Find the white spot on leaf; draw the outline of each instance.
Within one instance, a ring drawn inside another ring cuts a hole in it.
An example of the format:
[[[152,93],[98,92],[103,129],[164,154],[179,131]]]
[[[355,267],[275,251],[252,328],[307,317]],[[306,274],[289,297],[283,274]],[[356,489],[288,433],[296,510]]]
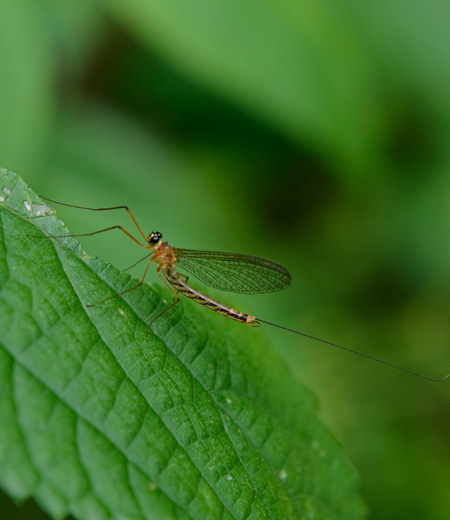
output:
[[[37,216],[42,216],[51,215],[55,213],[53,209],[49,206],[45,204],[32,204],[31,207],[32,212]]]
[[[11,190],[10,190],[6,187],[4,188],[3,189],[3,193],[7,196],[11,195]]]
[[[281,470],[279,474],[280,481],[281,480],[286,480],[287,476],[287,472],[285,470]]]
[[[23,201],[25,202],[23,203],[26,210],[29,211],[31,210],[31,202],[26,200],[27,201]]]

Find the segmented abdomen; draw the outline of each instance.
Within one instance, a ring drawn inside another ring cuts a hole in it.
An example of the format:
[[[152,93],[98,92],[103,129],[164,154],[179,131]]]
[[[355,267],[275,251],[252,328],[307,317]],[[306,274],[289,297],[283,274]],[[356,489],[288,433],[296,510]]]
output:
[[[172,268],[164,272],[167,279],[174,288],[185,296],[206,307],[212,310],[237,321],[251,325],[255,322],[255,316],[254,316],[240,312],[232,308],[227,306],[203,293],[186,283],[175,270]]]

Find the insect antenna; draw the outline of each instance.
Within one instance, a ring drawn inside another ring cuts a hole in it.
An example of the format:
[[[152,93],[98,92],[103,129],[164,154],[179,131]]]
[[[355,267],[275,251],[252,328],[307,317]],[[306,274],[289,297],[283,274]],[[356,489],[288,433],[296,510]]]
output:
[[[450,377],[450,373],[441,378],[432,378],[415,372],[401,367],[391,363],[363,353],[349,348],[323,339],[298,331],[282,326],[257,318],[258,323],[259,322],[282,329],[322,343],[341,349],[351,353],[385,365],[397,370],[401,371],[428,381],[435,382],[441,382]]]

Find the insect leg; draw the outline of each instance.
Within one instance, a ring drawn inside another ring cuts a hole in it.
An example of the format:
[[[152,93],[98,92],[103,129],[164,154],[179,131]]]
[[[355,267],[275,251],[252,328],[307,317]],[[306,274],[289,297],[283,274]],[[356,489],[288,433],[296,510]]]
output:
[[[133,221],[142,237],[146,240],[146,237],[128,206],[121,206],[102,208],[93,208],[73,205],[56,201],[45,197],[41,197],[41,198],[50,202],[65,206],[79,209],[83,209],[93,211],[104,211],[120,209],[125,209]]]
[[[146,247],[146,245],[140,242],[130,233],[121,226],[114,226],[97,231],[89,233],[79,234],[60,235],[40,236],[29,235],[30,237],[35,238],[60,238],[73,237],[90,236],[101,233],[111,230],[115,229],[119,229],[121,231],[125,234],[135,242],[142,247]]]
[[[132,287],[114,295],[105,299],[94,304],[91,304],[85,306],[87,307],[93,307],[98,305],[115,298],[133,290],[136,289],[144,284],[144,281],[151,263],[154,259],[152,257],[148,263],[140,283]]]

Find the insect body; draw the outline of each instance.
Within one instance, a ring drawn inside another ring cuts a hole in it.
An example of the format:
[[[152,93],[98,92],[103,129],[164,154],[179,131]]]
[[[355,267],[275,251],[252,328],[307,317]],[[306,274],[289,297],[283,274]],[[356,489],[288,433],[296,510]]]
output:
[[[143,285],[151,263],[155,261],[158,275],[174,296],[176,300],[158,315],[148,326],[179,302],[178,292],[198,303],[231,319],[253,326],[257,326],[262,323],[276,327],[355,354],[429,381],[439,382],[449,378],[450,374],[442,378],[431,378],[344,346],[292,329],[257,318],[229,307],[201,292],[187,283],[189,277],[178,272],[177,267],[182,268],[210,287],[224,291],[250,294],[265,293],[280,290],[290,285],[291,277],[288,271],[281,265],[273,261],[252,255],[194,250],[175,248],[162,241],[162,233],[156,232],[145,235],[131,212],[127,206],[120,206],[104,208],[93,208],[77,206],[44,199],[65,206],[94,211],[105,211],[119,209],[125,209],[133,221],[144,242],[141,242],[121,226],[114,226],[90,233],[36,238],[64,238],[68,236],[89,236],[115,229],[119,229],[136,243],[151,252],[142,259],[150,257],[140,283],[134,286],[88,307],[98,305],[135,289]]]
[[[139,241],[130,233],[121,226],[114,226],[91,233],[73,235],[69,236],[88,236],[116,229],[121,231],[143,248],[152,250],[149,261],[139,284],[113,296],[88,306],[91,307],[105,302],[143,285],[151,263],[156,262],[157,272],[163,282],[175,297],[175,301],[151,321],[150,325],[166,312],[179,302],[178,292],[206,307],[234,320],[253,326],[259,325],[256,317],[231,308],[201,292],[187,283],[188,277],[178,272],[175,266],[179,266],[210,287],[224,291],[251,294],[264,293],[283,289],[291,283],[291,277],[288,271],[282,265],[267,259],[250,255],[218,252],[203,251],[175,248],[162,241],[162,235],[159,231],[145,235],[136,220],[134,216],[127,206],[121,206],[106,208],[90,208],[70,205],[48,199],[44,199],[51,202],[67,206],[94,211],[105,211],[119,209],[125,209],[133,221],[144,242]],[[58,235],[49,238],[60,238]]]
[[[254,326],[259,325],[255,316],[244,313],[227,306],[196,289],[187,283],[188,276],[178,273],[176,268],[177,264],[195,276],[206,284],[215,288],[228,291],[248,293],[266,292],[278,290],[290,284],[291,278],[289,272],[281,265],[266,259],[249,255],[191,250],[171,247],[167,242],[161,242],[162,234],[158,232],[153,232],[145,238],[148,244],[144,246],[153,250],[149,264],[154,261],[157,265],[157,273],[175,297],[175,302],[161,313],[156,319],[169,309],[178,303],[179,299],[173,289],[204,306],[234,320]]]

